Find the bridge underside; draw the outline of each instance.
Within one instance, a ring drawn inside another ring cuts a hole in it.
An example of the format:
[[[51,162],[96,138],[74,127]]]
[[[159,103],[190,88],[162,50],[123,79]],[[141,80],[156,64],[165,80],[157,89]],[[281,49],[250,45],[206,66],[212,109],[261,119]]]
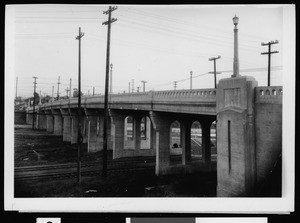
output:
[[[109,109],[108,143],[108,149],[113,151],[113,159],[124,157],[143,156],[156,156],[156,175],[176,173],[181,173],[211,170],[211,125],[216,119],[215,115],[164,112],[129,109]],[[79,118],[77,109],[53,109],[49,110],[39,110],[35,117],[36,129],[44,129],[57,135],[62,135],[64,140],[73,144],[78,143],[78,120]],[[87,143],[88,152],[95,152],[103,150],[103,131],[104,115],[102,109],[92,108],[84,108],[81,113],[82,131],[83,143]],[[193,140],[191,135],[192,126],[195,122],[199,123],[199,131]],[[192,150],[192,146],[197,147],[198,153],[193,155]],[[32,115],[28,114],[28,122],[32,122]],[[177,157],[175,162],[171,161],[173,156]],[[171,125],[175,122],[180,124],[176,126]]]

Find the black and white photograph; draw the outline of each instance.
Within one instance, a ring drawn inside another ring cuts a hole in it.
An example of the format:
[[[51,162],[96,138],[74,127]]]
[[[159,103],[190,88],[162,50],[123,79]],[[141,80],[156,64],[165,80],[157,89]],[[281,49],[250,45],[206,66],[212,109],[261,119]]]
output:
[[[32,4],[6,5],[5,16],[5,146],[4,150],[5,172],[5,209],[22,211],[129,212],[201,212],[205,213],[222,212],[288,213],[294,211],[295,101],[295,6],[290,4],[200,5],[146,5]]]

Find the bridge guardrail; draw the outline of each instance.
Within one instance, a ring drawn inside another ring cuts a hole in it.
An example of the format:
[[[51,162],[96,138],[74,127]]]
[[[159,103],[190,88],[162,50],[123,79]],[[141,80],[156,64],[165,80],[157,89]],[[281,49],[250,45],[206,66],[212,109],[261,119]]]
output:
[[[129,93],[113,94],[108,96],[110,103],[129,103],[131,102],[138,103],[169,102],[175,102],[173,101],[182,102],[186,101],[191,102],[216,102],[216,89],[212,88],[208,89],[181,90],[155,91],[143,92]],[[69,98],[71,99],[59,100],[36,106],[37,109],[55,109],[73,107],[77,106],[78,102],[78,98]],[[82,107],[86,107],[88,105],[97,105],[97,107],[101,106],[104,102],[104,95],[98,95],[96,96],[83,96],[81,100]],[[27,110],[32,111],[32,107]]]

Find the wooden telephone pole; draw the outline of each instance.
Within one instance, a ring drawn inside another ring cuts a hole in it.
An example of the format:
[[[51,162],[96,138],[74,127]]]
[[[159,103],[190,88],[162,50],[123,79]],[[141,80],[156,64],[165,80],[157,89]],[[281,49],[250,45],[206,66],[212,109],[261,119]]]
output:
[[[276,44],[280,42],[277,40],[273,41],[271,41],[267,43],[261,43],[262,46],[266,46],[267,44],[268,48],[268,52],[264,52],[260,54],[263,55],[268,55],[268,85],[266,86],[270,86],[270,74],[271,58],[271,54],[277,53],[280,51],[271,51],[271,46],[272,44]]]
[[[78,62],[78,137],[77,141],[78,141],[77,160],[77,183],[80,184],[81,184],[81,146],[82,142],[81,127],[81,39],[84,35],[85,34],[81,32],[81,28],[79,26],[79,34],[76,38],[76,40],[79,40]]]
[[[111,14],[115,9],[116,11],[117,7],[112,7],[110,5],[108,10],[102,13],[108,15],[108,20],[102,23],[102,25],[108,25],[107,36],[107,42],[106,61],[106,70],[105,87],[105,91],[104,108],[104,112],[103,141],[103,165],[102,176],[106,178],[107,172],[107,141],[108,135],[107,130],[109,114],[108,113],[108,97],[109,79],[109,75],[110,55],[110,41],[111,27],[111,23],[112,23],[118,20],[114,18],[111,18]]]

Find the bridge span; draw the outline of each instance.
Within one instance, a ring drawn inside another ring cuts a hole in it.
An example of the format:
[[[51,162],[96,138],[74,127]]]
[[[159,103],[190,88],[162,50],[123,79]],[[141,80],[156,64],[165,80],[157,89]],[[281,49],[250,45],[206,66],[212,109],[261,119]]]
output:
[[[110,123],[108,127],[109,137],[108,148],[113,150],[113,158],[129,156],[156,156],[156,175],[175,173],[189,173],[200,169],[208,171],[212,171],[211,154],[211,124],[216,120],[217,150],[217,196],[249,196],[266,178],[277,160],[281,153],[282,121],[282,86],[258,87],[256,79],[246,76],[240,76],[220,80],[217,89],[206,89],[163,91],[154,91],[138,93],[109,95],[109,107]],[[63,135],[63,140],[72,143],[78,143],[78,131],[77,127],[78,119],[81,118],[82,124],[83,142],[88,144],[88,151],[93,152],[102,150],[103,120],[104,97],[100,96],[82,97],[82,117],[78,117],[78,98],[55,101],[37,106],[35,116],[31,107],[27,110],[27,122],[31,124],[34,117],[37,129],[44,129],[55,134]],[[201,124],[202,140],[202,162],[195,164],[191,161],[191,127],[196,121]],[[176,121],[180,123],[180,138],[182,153],[182,163],[177,165],[171,165],[170,161],[171,147],[171,125]]]

